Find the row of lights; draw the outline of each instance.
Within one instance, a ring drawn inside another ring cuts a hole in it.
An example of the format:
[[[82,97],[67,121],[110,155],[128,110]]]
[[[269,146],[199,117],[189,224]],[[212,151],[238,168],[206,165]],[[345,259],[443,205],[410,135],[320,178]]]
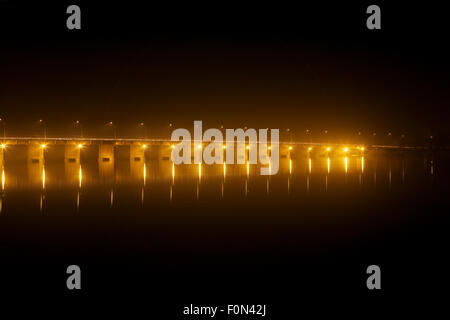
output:
[[[147,149],[149,147],[145,144],[141,146],[143,149]],[[6,146],[5,144],[1,144],[0,147],[5,150]],[[348,152],[349,150],[348,146],[343,149],[344,152]],[[83,148],[83,145],[82,144],[78,144],[77,146],[79,149]],[[40,148],[44,149],[46,148],[46,144],[42,144]],[[361,151],[363,151],[366,149],[363,147],[359,147],[357,148]],[[331,149],[332,148],[328,147],[326,149],[327,152],[331,151]],[[293,147],[289,145],[288,149],[292,151]],[[308,147],[307,151],[312,151],[312,147]],[[175,145],[171,145],[171,148],[174,149],[175,147]],[[199,144],[198,149],[200,149],[203,147],[200,145]],[[251,147],[247,145],[246,148],[247,150]],[[268,149],[271,150],[271,146],[268,146]],[[224,145],[223,148],[224,149],[228,148]]]
[[[115,123],[112,121],[110,121],[105,124],[108,125],[115,127]],[[78,120],[72,122],[78,126],[81,125],[80,121]],[[306,134],[310,134],[311,133],[311,129],[307,129],[305,130]],[[46,125],[43,119],[39,119],[39,123]],[[145,125],[142,121],[141,123],[140,121],[139,126],[144,127],[145,127]],[[400,136],[402,139],[405,138],[405,134],[401,134]],[[388,137],[389,136],[392,136],[392,132],[387,132]],[[3,123],[6,121],[2,118],[0,118],[0,122],[4,122]],[[291,130],[289,127],[285,130],[288,132],[292,131]],[[371,134],[374,136],[378,135],[377,134],[375,131]],[[173,123],[169,123],[169,127],[173,127]],[[328,134],[328,130],[326,130],[322,131],[326,134]],[[362,135],[362,131],[358,131],[358,135]],[[433,139],[433,137],[431,134],[428,138]],[[223,129],[223,125],[219,126]],[[244,129],[246,130],[247,128],[245,125]]]
[[[342,150],[345,152],[349,152],[349,149],[350,148],[346,147]],[[359,147],[357,148],[361,151],[363,151],[366,149],[363,147]],[[327,152],[331,151],[331,147],[327,147],[326,150]],[[312,151],[312,147],[308,147],[307,151]],[[288,149],[291,150],[294,148],[291,146],[289,146]],[[247,144],[246,149],[249,150],[250,146],[248,145]],[[196,148],[200,149],[203,147],[200,145]],[[175,147],[175,145],[171,145],[171,148],[174,149]],[[224,144],[223,149],[225,149],[228,147],[225,145]],[[268,146],[268,150],[271,150],[271,146]],[[143,148],[145,148],[148,146],[144,145],[143,144]]]

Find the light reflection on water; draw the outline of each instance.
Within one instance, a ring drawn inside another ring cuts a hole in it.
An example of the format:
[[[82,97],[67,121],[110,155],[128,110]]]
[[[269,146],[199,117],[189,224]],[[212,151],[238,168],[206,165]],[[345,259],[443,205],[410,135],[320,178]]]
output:
[[[108,208],[144,207],[156,200],[152,195],[158,193],[158,203],[165,200],[176,205],[179,199],[194,201],[211,201],[269,197],[275,194],[274,201],[286,197],[293,199],[302,195],[319,195],[324,199],[330,194],[338,192],[350,195],[358,190],[367,194],[383,191],[390,192],[413,186],[419,190],[427,186],[426,182],[438,175],[437,165],[432,160],[415,157],[367,156],[358,157],[313,157],[294,159],[280,159],[280,169],[278,174],[273,176],[259,176],[259,166],[247,163],[242,165],[184,165],[176,166],[169,160],[141,162],[129,161],[75,163],[56,163],[43,165],[39,163],[9,165],[2,168],[1,181],[0,214],[22,205],[29,206],[28,202],[8,205],[9,193],[14,193],[14,197],[24,196],[28,198],[39,189],[35,209],[44,213],[49,202],[55,201],[61,209],[74,206],[77,212],[83,209],[83,198],[89,197],[91,203],[95,198],[104,199],[104,188],[108,190]],[[135,203],[127,198],[136,186],[138,195]],[[70,198],[73,193],[73,201],[61,201]],[[166,196],[162,197],[163,190],[167,190]],[[193,195],[189,200],[189,194]]]

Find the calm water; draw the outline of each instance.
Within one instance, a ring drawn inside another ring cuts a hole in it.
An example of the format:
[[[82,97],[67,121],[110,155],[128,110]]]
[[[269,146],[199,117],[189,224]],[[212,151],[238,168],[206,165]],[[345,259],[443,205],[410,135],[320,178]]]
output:
[[[231,270],[252,274],[264,270],[279,277],[284,274],[291,280],[302,274],[299,268],[307,264],[345,263],[352,272],[350,278],[361,273],[365,265],[375,262],[390,267],[391,276],[397,272],[397,283],[405,264],[420,261],[428,266],[442,264],[448,236],[450,163],[446,155],[369,155],[362,156],[282,159],[279,174],[268,177],[259,175],[259,168],[253,165],[175,166],[169,161],[149,161],[145,163],[125,161],[98,164],[94,157],[79,164],[47,160],[45,166],[27,162],[7,163],[1,174],[0,249],[3,264],[18,264],[22,266],[37,263],[125,264],[129,263],[134,274],[139,271],[148,276],[149,266],[162,265],[151,284],[167,290],[166,281],[186,281],[187,277],[177,278],[180,270],[205,273],[214,271],[227,273]],[[314,274],[321,270],[314,267],[307,272]],[[315,286],[318,280],[313,278],[311,285]],[[259,288],[255,281],[252,288]],[[208,285],[206,277],[202,283]]]
[[[175,247],[195,250],[209,247],[212,241],[218,243],[222,249],[226,239],[239,246],[250,244],[239,240],[245,233],[262,241],[272,243],[273,237],[290,235],[297,237],[300,231],[322,240],[335,233],[339,234],[337,241],[344,240],[365,229],[383,231],[404,220],[411,221],[416,217],[413,212],[404,214],[401,210],[393,215],[387,214],[391,209],[423,201],[428,202],[431,195],[448,189],[448,163],[432,157],[418,156],[378,156],[370,155],[363,156],[281,159],[279,174],[269,177],[259,175],[259,167],[255,165],[189,165],[175,166],[169,161],[139,162],[122,160],[114,163],[98,163],[93,159],[79,164],[47,161],[45,166],[38,163],[7,164],[1,172],[0,222],[18,230],[33,225],[43,229],[54,228],[56,234],[77,225],[86,237],[106,229],[105,237],[116,238],[109,226],[119,223],[131,233],[142,231],[170,238]],[[193,248],[186,245],[189,241],[197,242]],[[95,226],[100,229],[94,232],[88,226]],[[142,242],[139,246],[146,250],[146,243]],[[447,201],[440,198],[434,205]],[[296,244],[295,238],[287,246]],[[233,237],[227,233],[233,229]],[[184,238],[177,244],[176,239]]]
[[[302,204],[322,206],[331,201],[342,200],[342,205],[346,205],[344,199],[356,203],[363,199],[374,199],[378,202],[390,201],[392,197],[400,197],[413,194],[417,197],[448,187],[446,163],[435,157],[415,156],[384,156],[368,154],[364,156],[299,158],[293,159],[281,159],[279,174],[272,176],[260,176],[258,165],[187,165],[175,166],[168,160],[142,162],[125,160],[97,163],[94,159],[80,163],[66,163],[47,161],[45,165],[37,163],[7,163],[1,170],[1,199],[0,214],[5,219],[14,219],[16,214],[25,214],[36,219],[58,218],[64,216],[76,219],[82,217],[95,220],[100,217],[92,213],[94,208],[105,214],[109,212],[119,215],[139,215],[143,219],[151,220],[155,208],[179,212],[175,214],[182,219],[196,219],[195,215],[190,217],[184,210],[190,207],[212,206],[204,215],[208,219],[224,206],[234,206],[236,211],[228,213],[230,220],[241,218],[246,215],[241,206],[252,205],[256,211],[264,210],[265,205],[275,205],[282,214],[290,207],[301,209]],[[301,222],[301,210],[294,215]],[[275,214],[270,219],[279,220]]]

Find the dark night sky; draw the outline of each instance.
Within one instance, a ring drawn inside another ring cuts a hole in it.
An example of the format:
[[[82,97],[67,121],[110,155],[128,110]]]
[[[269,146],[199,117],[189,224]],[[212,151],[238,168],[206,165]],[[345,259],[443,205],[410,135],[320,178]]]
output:
[[[307,6],[276,2],[266,5],[259,3],[244,6],[238,2],[157,5],[126,2],[115,4],[109,2],[93,4],[86,1],[30,4],[3,0],[0,5],[0,115],[8,119],[8,132],[17,133],[34,130],[32,123],[43,117],[48,124],[50,134],[64,132],[73,120],[81,120],[92,134],[97,134],[103,123],[114,120],[123,134],[133,134],[133,127],[142,120],[158,133],[171,121],[177,126],[192,126],[192,120],[203,120],[206,126],[290,128],[320,130],[326,129],[341,134],[357,131],[388,130],[411,133],[446,132],[449,115],[449,97],[448,28],[444,9],[436,6],[419,7],[378,3],[382,11],[382,30],[368,31],[365,26],[367,3]],[[66,6],[79,3],[82,11],[82,31],[66,30]]]

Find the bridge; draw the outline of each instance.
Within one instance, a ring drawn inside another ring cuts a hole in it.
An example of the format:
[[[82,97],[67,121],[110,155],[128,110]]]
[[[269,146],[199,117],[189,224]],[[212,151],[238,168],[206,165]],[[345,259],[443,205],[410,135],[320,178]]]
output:
[[[24,145],[27,150],[27,161],[35,163],[44,163],[46,154],[52,149],[52,146],[60,146],[64,148],[64,157],[65,161],[79,163],[82,150],[85,148],[92,147],[98,148],[98,158],[99,162],[114,162],[117,148],[128,148],[130,161],[144,161],[148,158],[162,160],[170,160],[171,156],[171,147],[177,143],[168,139],[160,138],[145,139],[143,138],[111,138],[89,137],[84,138],[64,137],[5,137],[1,140],[0,161],[0,165],[3,165],[5,161],[5,152],[13,152],[15,147]],[[352,155],[355,154],[362,154],[367,152],[376,150],[409,149],[425,149],[425,147],[387,146],[378,145],[364,146],[357,144],[324,143],[312,142],[285,141],[279,142],[280,157],[286,158],[287,157],[302,155],[316,155],[320,153],[329,155],[344,154]],[[247,146],[246,159],[248,159],[249,146]],[[192,149],[196,141],[191,140]],[[210,142],[203,142],[204,146]]]

